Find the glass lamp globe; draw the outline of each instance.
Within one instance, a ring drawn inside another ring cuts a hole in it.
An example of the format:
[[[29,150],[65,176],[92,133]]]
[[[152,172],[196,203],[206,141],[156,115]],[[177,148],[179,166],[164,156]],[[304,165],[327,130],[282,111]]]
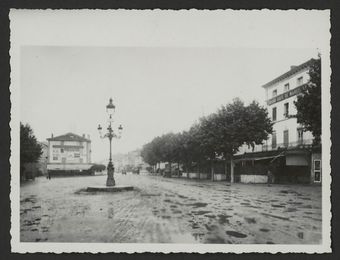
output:
[[[98,126],[98,130],[101,136],[102,130],[102,128],[100,124]]]
[[[119,135],[120,134],[121,134],[123,129],[122,125],[121,124],[118,128]]]
[[[111,118],[115,111],[115,104],[114,106],[112,98],[109,99],[109,103],[106,107],[106,110],[108,114],[110,117]]]

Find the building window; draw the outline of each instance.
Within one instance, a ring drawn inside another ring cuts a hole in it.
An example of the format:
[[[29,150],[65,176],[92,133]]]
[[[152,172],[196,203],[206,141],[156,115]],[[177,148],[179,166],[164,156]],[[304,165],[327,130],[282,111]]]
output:
[[[286,117],[287,118],[289,114],[289,103],[285,103],[284,106],[284,117]]]
[[[58,160],[58,156],[53,156],[53,160],[56,161]]]
[[[298,144],[303,144],[303,128],[298,128],[297,130]]]
[[[276,136],[276,132],[274,131],[273,130],[272,137],[272,148],[275,149],[277,144]]]
[[[76,158],[80,158],[80,154],[78,153],[74,153],[74,157]]]
[[[284,92],[288,91],[290,89],[289,84],[290,83],[288,83],[284,85]]]
[[[276,97],[277,95],[277,90],[276,89],[272,91],[272,97]]]
[[[321,182],[321,160],[314,160],[314,181],[317,182]]]
[[[62,147],[61,149],[61,153],[64,153],[64,149]]]
[[[276,121],[277,119],[277,108],[275,107],[273,108],[272,109],[272,121]]]
[[[302,76],[298,78],[297,79],[297,86],[299,86],[303,84],[303,77]]]
[[[289,131],[288,130],[284,130],[283,135],[283,139],[284,143],[283,141],[284,147],[288,147],[289,143]]]

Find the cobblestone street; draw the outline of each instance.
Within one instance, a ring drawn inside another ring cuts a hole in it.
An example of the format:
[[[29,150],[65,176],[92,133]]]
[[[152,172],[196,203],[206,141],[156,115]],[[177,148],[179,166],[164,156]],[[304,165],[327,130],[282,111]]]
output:
[[[133,185],[136,190],[117,193],[87,193],[82,190],[88,186],[105,184],[106,176],[71,177],[46,179],[42,177],[22,185],[20,189],[20,219],[21,229],[20,234],[22,242],[89,242],[144,243],[217,243],[302,244],[317,244],[321,242],[321,186],[279,185],[230,184],[223,182],[201,181],[153,176],[129,175],[115,174],[117,185]]]

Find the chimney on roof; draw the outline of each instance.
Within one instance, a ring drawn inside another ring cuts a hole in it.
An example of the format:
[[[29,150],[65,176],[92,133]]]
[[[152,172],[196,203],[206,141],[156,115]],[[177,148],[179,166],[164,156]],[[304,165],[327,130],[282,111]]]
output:
[[[53,133],[51,133],[51,138],[53,138]]]
[[[291,67],[290,65],[290,70],[292,70],[298,66],[292,65]]]
[[[85,138],[85,134],[83,134],[82,137]]]
[[[87,138],[88,139],[90,139],[90,135],[88,133]]]

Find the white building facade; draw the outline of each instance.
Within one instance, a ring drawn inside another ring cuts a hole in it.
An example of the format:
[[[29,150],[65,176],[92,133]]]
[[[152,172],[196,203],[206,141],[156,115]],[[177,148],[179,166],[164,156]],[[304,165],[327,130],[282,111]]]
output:
[[[85,138],[85,135],[81,136],[71,133],[67,133],[67,134],[55,137],[48,138],[48,155],[47,170],[50,172],[55,172],[72,173],[86,171],[90,169],[92,165],[91,162],[91,141],[89,138]]]
[[[246,146],[241,147],[236,157],[243,166],[245,161],[253,159],[252,165],[256,161],[267,160],[265,164],[270,164],[280,158],[281,163],[279,168],[281,172],[277,174],[279,179],[283,180],[294,179],[293,181],[313,183],[317,183],[321,182],[321,146],[317,148],[313,146],[313,137],[312,133],[308,131],[304,131],[301,125],[297,123],[297,119],[292,116],[297,114],[294,102],[309,82],[309,69],[314,60],[312,59],[297,66],[292,66],[290,70],[262,86],[265,91],[266,105],[269,116],[273,123],[273,132],[269,139],[264,141],[262,145],[257,145],[253,151]]]

